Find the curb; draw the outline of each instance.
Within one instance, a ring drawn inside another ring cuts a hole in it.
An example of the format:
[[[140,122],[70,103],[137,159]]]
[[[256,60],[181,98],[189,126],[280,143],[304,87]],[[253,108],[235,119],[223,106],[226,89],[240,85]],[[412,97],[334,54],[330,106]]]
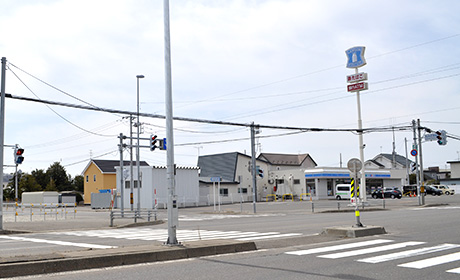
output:
[[[321,234],[331,236],[346,237],[350,237],[352,238],[370,236],[375,235],[386,234],[385,228],[381,226],[370,226],[358,227],[344,226],[342,227],[331,227],[325,228]]]
[[[0,278],[53,273],[89,269],[118,266],[129,265],[141,263],[156,262],[201,257],[213,255],[233,253],[257,250],[256,246],[254,242],[249,242],[227,241],[218,240],[216,241],[189,243],[189,245],[177,246],[153,246],[150,248],[131,248],[131,252],[126,248],[106,249],[102,251],[92,251],[78,252],[70,252],[60,258],[35,261],[24,261],[0,264]]]

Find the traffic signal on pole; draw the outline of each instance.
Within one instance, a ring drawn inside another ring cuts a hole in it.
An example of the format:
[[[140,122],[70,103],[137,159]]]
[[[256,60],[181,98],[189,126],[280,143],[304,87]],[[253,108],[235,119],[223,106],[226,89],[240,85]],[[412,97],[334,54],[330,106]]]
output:
[[[24,149],[16,147],[14,151],[14,160],[15,164],[22,164],[22,163],[24,160],[24,155],[23,157]]]
[[[153,135],[153,133],[150,137],[150,150],[153,151],[158,147],[156,145],[158,140],[157,139],[157,135]]]
[[[437,142],[439,145],[446,145],[447,143],[447,132],[444,130],[439,130],[441,131],[436,131],[437,139],[438,139]]]
[[[262,168],[260,166],[256,166],[256,172],[259,177],[262,178],[264,177],[264,173]]]

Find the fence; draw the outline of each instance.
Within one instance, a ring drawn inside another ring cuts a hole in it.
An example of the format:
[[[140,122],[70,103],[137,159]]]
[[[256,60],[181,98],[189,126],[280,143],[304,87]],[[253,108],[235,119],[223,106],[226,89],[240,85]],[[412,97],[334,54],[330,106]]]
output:
[[[110,213],[110,227],[113,227],[113,221],[116,219],[133,219],[136,224],[138,219],[143,219],[147,218],[147,221],[150,222],[152,217],[154,218],[154,221],[157,221],[157,210],[155,209],[151,210],[129,211],[123,211],[122,213],[121,209],[112,209]]]
[[[36,221],[43,220],[41,221],[52,220],[65,219],[72,218],[76,218],[77,209],[75,203],[68,204],[64,203],[52,204],[54,203],[46,204],[42,204],[8,203],[4,203],[4,215],[6,220],[13,221],[13,215],[14,217],[14,222],[23,221]]]

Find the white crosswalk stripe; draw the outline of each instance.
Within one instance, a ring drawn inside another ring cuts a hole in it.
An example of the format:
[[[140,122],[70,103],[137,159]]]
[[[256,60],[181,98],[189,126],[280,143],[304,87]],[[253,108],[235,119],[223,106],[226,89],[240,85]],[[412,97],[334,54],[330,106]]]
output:
[[[460,247],[460,245],[454,244],[444,244],[437,246],[411,250],[400,252],[374,257],[363,259],[357,260],[360,262],[373,263],[377,263],[405,258],[417,256],[441,251]]]
[[[363,242],[351,243],[340,245],[331,246],[318,248],[314,249],[295,251],[291,252],[287,252],[287,254],[298,255],[304,255],[320,253],[335,251],[354,248],[380,244],[390,242],[392,242],[392,240],[380,239],[376,239],[378,240],[365,241]]]
[[[364,249],[350,251],[332,254],[318,256],[318,257],[323,258],[335,259],[347,257],[360,255],[378,252],[392,250],[402,248],[409,246],[419,245],[424,243],[425,242],[420,242],[408,241],[410,242],[405,242],[401,243],[382,246]]]
[[[176,235],[177,239],[181,242],[186,242],[204,240],[227,239],[242,241],[247,241],[271,239],[299,236],[303,234],[297,233],[263,232],[224,231],[196,230],[177,230]],[[146,228],[144,229],[124,229],[102,230],[77,231],[69,232],[61,232],[55,234],[62,234],[72,236],[107,238],[153,241],[158,241],[162,242],[168,239],[168,229],[156,229]]]
[[[416,241],[410,241],[397,243],[385,244],[395,241],[386,239],[376,239],[374,240],[364,241],[310,249],[286,252],[286,254],[299,256],[316,254],[317,258],[335,259],[359,256],[367,254],[377,254],[386,251],[402,249],[411,246],[420,246],[427,243]],[[434,253],[446,251],[460,248],[460,244],[440,244],[442,245],[431,246],[378,255],[360,259],[354,260],[360,262],[374,264],[391,261],[402,260]],[[400,264],[396,266],[407,268],[421,269],[454,262],[460,261],[460,252],[457,252]],[[460,274],[460,267],[447,270],[448,273]],[[321,255],[321,254],[329,251],[329,254]]]
[[[456,261],[460,260],[460,252],[456,252],[458,253],[454,253],[437,257],[421,260],[403,264],[397,266],[405,267],[414,268],[420,269],[438,265]]]

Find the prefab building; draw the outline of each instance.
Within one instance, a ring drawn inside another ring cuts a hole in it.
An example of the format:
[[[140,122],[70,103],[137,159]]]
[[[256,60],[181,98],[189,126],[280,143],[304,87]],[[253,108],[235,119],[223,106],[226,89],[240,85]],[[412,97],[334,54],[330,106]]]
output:
[[[137,209],[138,197],[138,185],[140,186],[140,208],[145,209],[151,209],[155,207],[155,203],[160,208],[166,208],[168,200],[168,191],[167,170],[165,166],[141,166],[140,169],[141,176],[140,185],[138,181],[137,169],[134,165],[133,172],[133,209]],[[199,193],[198,167],[177,167],[175,178],[175,192],[177,196],[178,207],[195,206],[201,205]],[[131,174],[129,174],[129,168],[124,168],[123,173],[123,207],[128,210],[131,206],[130,204],[131,190],[130,184],[131,178]],[[120,168],[116,166],[117,174],[117,192],[121,201],[121,189]],[[121,203],[117,204],[121,207]]]
[[[54,191],[43,191],[41,192],[23,192],[21,198],[22,203],[27,204],[58,204],[59,202],[59,193]]]

